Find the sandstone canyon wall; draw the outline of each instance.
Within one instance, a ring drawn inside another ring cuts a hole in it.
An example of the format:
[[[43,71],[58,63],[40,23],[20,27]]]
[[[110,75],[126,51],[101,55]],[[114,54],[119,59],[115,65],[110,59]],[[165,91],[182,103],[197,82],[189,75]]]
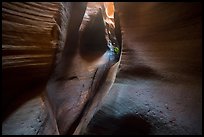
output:
[[[115,32],[121,52],[121,56],[115,56],[107,46],[106,34],[102,11],[99,9],[102,3],[70,2],[2,2],[2,82],[3,87],[2,96],[2,108],[3,112],[2,125],[2,134],[30,134],[34,135],[67,134],[144,134],[152,135],[163,134],[171,135],[176,134],[189,135],[196,134],[202,134],[202,38],[201,3],[183,3],[139,2],[135,3],[115,2]]]
[[[122,52],[119,70],[117,74],[116,79],[107,96],[103,102],[103,106],[96,114],[88,126],[86,134],[122,134],[151,135],[178,134],[176,135],[202,134],[202,22],[201,3],[168,3],[148,2],[122,3],[115,3],[116,9],[119,13],[122,36]]]

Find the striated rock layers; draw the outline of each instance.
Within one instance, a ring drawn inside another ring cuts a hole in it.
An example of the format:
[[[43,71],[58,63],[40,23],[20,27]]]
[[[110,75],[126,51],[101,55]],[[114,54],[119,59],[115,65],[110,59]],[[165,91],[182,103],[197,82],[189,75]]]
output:
[[[3,134],[80,134],[91,119],[114,80],[117,68],[119,64],[114,65],[117,61],[113,52],[108,49],[107,45],[104,21],[100,7],[103,3],[73,3],[32,3],[3,3],[3,65],[4,105]],[[29,120],[30,117],[34,120]]]
[[[56,129],[45,132],[41,131],[45,126],[47,122],[49,126],[50,119],[52,121],[47,113],[49,107],[45,107],[44,100],[40,94],[45,92],[45,87],[50,75],[61,59],[64,49],[64,47],[72,47],[67,43],[67,39],[74,39],[81,23],[86,6],[86,3],[71,3],[67,2],[61,3],[56,2],[52,3],[48,2],[27,2],[23,3],[13,2],[2,2],[2,71],[3,90],[2,94],[3,104],[3,117],[2,121],[4,121],[3,128],[3,134],[50,134],[54,132],[58,134]],[[38,123],[38,114],[31,116],[34,111],[44,111],[46,116],[40,121],[46,121],[39,124],[35,124],[39,126],[32,126],[32,122],[29,123],[28,119],[24,121],[23,118],[13,114],[16,111],[20,113],[17,115],[26,115],[23,111],[27,111],[27,116],[34,120],[33,122]],[[32,106],[32,103],[29,103],[31,98],[37,98],[33,101],[40,105],[37,105]],[[21,104],[31,104],[26,106]],[[36,132],[32,132],[33,129]],[[23,121],[24,125],[21,124]]]
[[[120,3],[115,3],[115,31],[119,46],[122,50],[118,60],[107,46],[105,28],[100,7],[103,3],[41,2],[27,2],[23,3],[13,2],[2,2],[2,78],[3,86],[2,99],[3,105],[2,134],[30,134],[34,135],[51,134],[124,134],[149,135],[168,134],[185,135],[202,134],[202,38],[201,3],[162,3],[158,2]]]

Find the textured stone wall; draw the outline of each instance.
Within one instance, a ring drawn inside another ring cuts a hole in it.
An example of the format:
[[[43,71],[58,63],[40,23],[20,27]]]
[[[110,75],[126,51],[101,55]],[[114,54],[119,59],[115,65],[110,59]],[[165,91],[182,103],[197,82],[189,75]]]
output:
[[[12,2],[2,2],[2,74],[3,90],[2,94],[3,104],[3,134],[101,134],[202,134],[202,76],[202,37],[201,7],[200,3],[115,3],[116,15],[116,35],[120,43],[122,41],[122,54],[119,62],[110,69],[111,63],[111,54],[107,49],[104,37],[104,28],[98,7],[101,4],[91,3],[87,7],[86,3],[51,2],[28,2],[24,3]],[[98,112],[101,99],[103,102],[102,106]],[[119,29],[122,31],[122,40],[121,37]],[[116,71],[120,62],[119,71]],[[42,98],[41,93],[46,93]]]
[[[46,81],[52,68],[53,60],[55,57],[55,53],[58,47],[59,38],[57,36],[56,26],[60,25],[60,22],[56,20],[59,16],[61,4],[59,3],[40,3],[30,2],[26,3],[14,2],[3,2],[2,5],[2,55],[3,93],[3,107],[7,107],[10,101],[13,101],[17,96],[29,91],[36,84],[40,84]]]
[[[102,106],[89,124],[87,134],[112,134],[157,135],[166,134],[187,135],[202,134],[202,47],[202,10],[201,3],[170,3],[150,2],[126,3],[123,2],[119,3],[114,3],[119,14],[122,37],[122,51],[120,65],[115,81],[104,101]]]
[[[105,28],[101,12],[97,4],[92,3],[88,3],[86,9],[85,14],[76,13],[82,20],[81,24],[75,24],[74,28],[80,27],[79,34],[76,29],[73,33],[68,33],[68,39],[67,44],[63,51],[62,57],[54,71],[47,85],[47,94],[51,105],[54,118],[56,121],[60,134],[73,134],[78,126],[78,125],[83,123],[82,117],[87,121],[86,116],[92,116],[87,114],[90,112],[92,115],[96,109],[96,106],[100,103],[101,99],[107,90],[99,90],[104,84],[107,88],[111,82],[104,83],[109,69],[113,64],[114,57],[110,55],[113,54],[108,50],[107,43],[105,37]],[[95,100],[96,94],[100,94],[98,98]],[[74,18],[79,21],[79,18]],[[78,129],[80,131],[81,125]],[[94,107],[91,105],[94,104]]]
[[[2,96],[3,102],[3,117],[4,125],[3,123],[4,134],[57,134],[57,130],[50,126],[54,122],[52,117],[52,110],[49,105],[47,98],[42,98],[41,93],[44,93],[47,81],[55,67],[62,59],[62,55],[65,47],[71,47],[67,41],[76,38],[71,34],[78,33],[82,18],[79,18],[78,13],[83,15],[83,8],[81,12],[79,8],[86,6],[84,3],[56,2],[27,2],[23,3],[17,2],[3,2],[2,5],[2,70],[3,78],[2,76],[3,88]],[[32,111],[43,113],[39,115],[45,115],[39,120],[37,113],[33,115]],[[32,118],[34,122],[29,122],[29,119],[24,119],[25,112],[27,112],[27,118]],[[28,102],[32,99],[36,101],[36,105]],[[16,116],[18,115],[23,115],[20,117]],[[38,126],[32,126],[34,125],[40,125]],[[19,130],[16,125],[20,128]]]

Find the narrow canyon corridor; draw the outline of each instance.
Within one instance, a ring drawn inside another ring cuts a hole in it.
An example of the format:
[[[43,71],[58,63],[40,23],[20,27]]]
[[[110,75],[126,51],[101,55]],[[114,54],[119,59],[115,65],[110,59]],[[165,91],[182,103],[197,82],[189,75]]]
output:
[[[2,2],[2,113],[2,135],[202,135],[202,10],[201,3],[196,2],[93,2]]]

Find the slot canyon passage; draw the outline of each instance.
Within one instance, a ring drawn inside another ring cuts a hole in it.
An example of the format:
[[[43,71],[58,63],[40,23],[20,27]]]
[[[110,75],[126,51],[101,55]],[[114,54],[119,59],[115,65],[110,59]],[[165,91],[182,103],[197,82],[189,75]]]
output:
[[[2,2],[2,9],[2,113],[2,135],[113,135],[117,134],[150,135],[202,135],[202,22],[201,3],[191,2],[187,3],[181,2],[109,2],[23,2]]]

